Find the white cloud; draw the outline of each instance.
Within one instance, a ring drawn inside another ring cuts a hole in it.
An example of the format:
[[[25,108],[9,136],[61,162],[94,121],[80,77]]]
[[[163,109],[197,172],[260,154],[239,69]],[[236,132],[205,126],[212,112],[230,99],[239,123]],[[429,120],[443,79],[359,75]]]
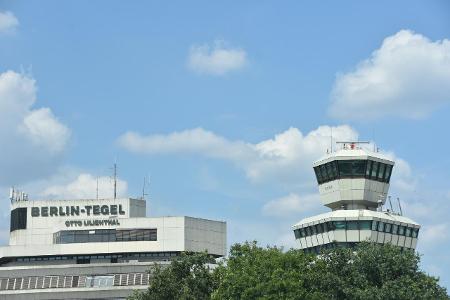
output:
[[[450,41],[446,39],[433,42],[426,37],[408,30],[402,30],[394,35],[386,38],[379,49],[375,50],[370,58],[358,64],[354,71],[338,76],[335,82],[331,96],[332,102],[329,111],[331,115],[340,119],[373,119],[386,116],[397,116],[416,119],[425,117],[442,104],[450,102],[450,45]]]
[[[32,77],[11,71],[0,73],[0,146],[1,150],[0,161],[0,181],[2,185],[8,185],[21,183],[27,180],[46,175],[55,167],[65,148],[70,137],[70,130],[64,125],[58,121],[49,108],[34,109],[37,91],[36,82]]]
[[[212,47],[208,45],[194,46],[191,47],[188,59],[188,67],[195,72],[216,75],[223,75],[226,73],[240,69],[245,66],[247,59],[247,54],[243,49],[227,47],[223,41],[215,41]]]
[[[291,215],[297,215],[304,212],[309,211],[316,207],[320,207],[321,205],[318,193],[308,195],[300,196],[294,193],[289,194],[289,195],[279,198],[270,201],[265,204],[262,209],[263,214],[268,216],[285,217]]]
[[[1,12],[0,10],[0,33],[12,33],[16,29],[19,24],[18,20],[12,12],[8,11]]]
[[[329,147],[331,127],[327,126],[321,126],[305,135],[300,130],[292,127],[270,139],[254,144],[241,141],[232,141],[200,128],[186,130],[165,135],[152,135],[144,136],[138,133],[130,132],[123,134],[118,140],[119,145],[131,152],[152,155],[161,154],[187,153],[231,161],[244,170],[248,178],[256,182],[275,178],[280,181],[298,180],[313,174],[311,165],[314,160],[325,154]],[[356,140],[358,136],[357,132],[347,125],[333,127],[333,137],[337,140]]]
[[[114,196],[113,181],[110,177],[96,177],[87,173],[82,173],[71,181],[64,184],[55,185],[47,187],[39,196],[52,199],[95,199],[97,196],[97,181],[98,183],[98,195],[100,199],[111,198]],[[117,197],[125,197],[127,194],[128,183],[122,180],[117,180]]]
[[[428,248],[432,248],[438,244],[444,243],[449,240],[450,235],[449,233],[450,227],[448,223],[441,223],[439,224],[424,225],[420,232],[419,237],[420,243],[423,247]]]

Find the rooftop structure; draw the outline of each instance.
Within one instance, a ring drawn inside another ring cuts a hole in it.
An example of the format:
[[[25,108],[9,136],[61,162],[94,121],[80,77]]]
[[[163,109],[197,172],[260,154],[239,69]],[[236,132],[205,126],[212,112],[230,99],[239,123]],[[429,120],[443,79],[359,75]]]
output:
[[[123,198],[119,199],[61,200],[29,201],[27,195],[21,194],[17,197],[12,197],[9,246],[0,247],[0,299],[125,299],[134,289],[146,289],[151,276],[146,272],[155,262],[165,264],[183,252],[197,252],[206,251],[215,258],[226,255],[226,222],[181,216],[177,217],[146,217],[146,201],[142,199]]]
[[[382,207],[386,202],[389,189],[390,179],[395,162],[385,155],[362,148],[358,142],[344,142],[338,151],[330,153],[313,164],[316,177],[318,184],[321,202],[333,211],[304,219],[293,226],[295,237],[300,244],[300,248],[306,251],[318,252],[322,249],[336,247],[349,247],[366,240],[384,244],[389,243],[408,249],[415,249],[417,241],[420,225],[412,220],[392,210],[383,211]]]

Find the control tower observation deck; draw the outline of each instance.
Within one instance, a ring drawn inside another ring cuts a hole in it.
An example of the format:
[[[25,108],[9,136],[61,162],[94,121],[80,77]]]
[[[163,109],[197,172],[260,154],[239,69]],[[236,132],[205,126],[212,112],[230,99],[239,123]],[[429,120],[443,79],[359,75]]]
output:
[[[316,177],[318,183],[321,202],[333,211],[303,219],[293,226],[295,237],[300,243],[300,248],[310,252],[319,252],[322,248],[349,247],[366,240],[384,244],[388,243],[409,249],[415,249],[420,225],[412,220],[391,210],[383,211],[382,208],[387,199],[392,171],[394,167],[394,161],[381,153],[369,151],[360,147],[358,142],[342,143],[343,148],[320,159],[313,164]]]

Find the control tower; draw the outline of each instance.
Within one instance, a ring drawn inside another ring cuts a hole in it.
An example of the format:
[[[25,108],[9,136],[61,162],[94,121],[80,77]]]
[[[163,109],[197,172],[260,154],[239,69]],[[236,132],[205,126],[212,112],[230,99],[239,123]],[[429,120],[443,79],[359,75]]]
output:
[[[402,215],[399,202],[399,212],[394,212],[392,208],[384,211],[383,206],[387,199],[392,171],[395,163],[389,158],[377,152],[373,152],[360,147],[363,142],[339,142],[341,149],[325,156],[313,164],[316,177],[318,183],[321,202],[333,211],[303,219],[293,226],[295,237],[304,251],[318,253],[323,249],[338,247],[354,247],[358,242],[371,241],[383,244],[389,243],[407,249],[415,249],[417,241],[420,225],[412,220]]]

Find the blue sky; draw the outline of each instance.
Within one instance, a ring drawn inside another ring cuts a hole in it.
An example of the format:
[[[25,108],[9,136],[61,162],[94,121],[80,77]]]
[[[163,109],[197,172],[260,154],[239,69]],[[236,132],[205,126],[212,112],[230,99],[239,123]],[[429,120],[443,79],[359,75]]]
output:
[[[311,163],[326,152],[332,125],[335,138],[356,138],[373,141],[398,161],[392,178],[391,195],[403,199],[405,214],[423,224],[418,249],[423,255],[423,268],[441,279],[445,286],[450,287],[450,260],[447,249],[450,245],[450,184],[450,158],[447,154],[450,105],[450,4],[446,1],[379,1],[365,5],[358,1],[283,2],[257,1],[218,3],[204,2],[84,1],[71,2],[49,1],[1,1],[0,7],[0,191],[4,196],[0,219],[1,239],[6,242],[9,224],[7,190],[12,185],[25,189],[33,199],[50,198],[95,197],[95,181],[99,177],[101,197],[111,196],[110,168],[116,158],[119,166],[120,190],[121,195],[140,196],[144,176],[150,175],[150,198],[148,208],[150,215],[189,215],[228,221],[228,244],[255,239],[264,244],[295,246],[290,226],[306,216],[325,211],[318,198]]]

